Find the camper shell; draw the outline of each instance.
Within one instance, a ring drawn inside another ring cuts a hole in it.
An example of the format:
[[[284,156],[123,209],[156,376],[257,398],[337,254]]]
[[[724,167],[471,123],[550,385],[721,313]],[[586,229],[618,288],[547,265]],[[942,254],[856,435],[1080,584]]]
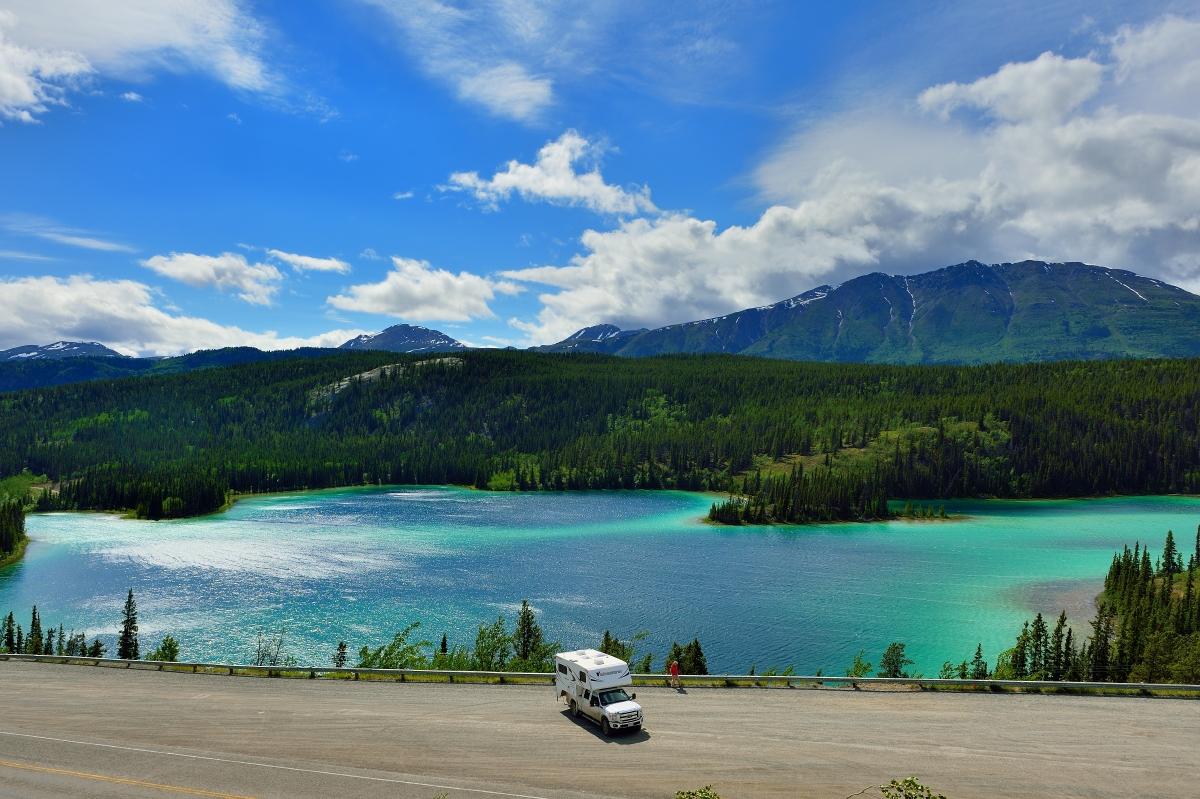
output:
[[[641,728],[643,721],[642,707],[634,700],[636,695],[623,690],[632,686],[632,676],[627,662],[593,649],[584,649],[555,655],[555,682],[556,698],[565,700],[574,717],[584,716],[599,724],[607,735],[620,730],[635,730]]]

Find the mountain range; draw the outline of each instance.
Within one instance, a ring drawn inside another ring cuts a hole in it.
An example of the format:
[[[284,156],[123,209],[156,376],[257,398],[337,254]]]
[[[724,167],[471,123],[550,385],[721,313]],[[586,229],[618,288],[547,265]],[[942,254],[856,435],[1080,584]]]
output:
[[[1074,263],[1021,262],[989,265],[972,261],[916,275],[866,274],[835,286],[825,284],[780,302],[702,320],[649,329],[623,330],[609,323],[585,327],[558,343],[532,348],[544,352],[645,356],[680,353],[729,353],[795,360],[904,363],[963,363],[1200,356],[1200,297],[1164,282],[1128,271]],[[400,323],[378,333],[359,336],[332,350],[311,348],[289,352],[264,352],[247,346],[203,351],[170,358],[128,358],[96,342],[58,342],[45,346],[28,345],[0,351],[0,391],[138,374],[160,374],[347,350],[382,350],[408,354],[462,351],[468,346],[437,330]]]
[[[712,318],[653,329],[625,331],[611,325],[590,326],[555,344],[536,348],[547,352],[591,352],[640,357],[673,353],[731,353],[797,360],[900,363],[964,363],[1141,357],[1188,357],[1200,355],[1200,297],[1172,285],[1131,272],[1076,263],[1019,262],[989,265],[972,261],[917,275],[866,274],[836,286],[823,285],[783,301]]]
[[[0,351],[0,362],[9,361],[38,360],[57,360],[78,357],[127,357],[97,342],[77,342],[59,341],[48,345],[26,345]]]
[[[467,349],[467,346],[439,331],[420,326],[399,324],[387,328],[379,333],[360,335],[340,345],[337,349],[364,350],[381,350],[405,353],[443,352]]]

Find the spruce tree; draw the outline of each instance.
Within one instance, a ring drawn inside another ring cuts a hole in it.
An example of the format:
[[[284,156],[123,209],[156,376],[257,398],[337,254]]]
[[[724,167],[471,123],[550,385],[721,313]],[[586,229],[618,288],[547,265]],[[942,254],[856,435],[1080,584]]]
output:
[[[1031,677],[1035,679],[1045,679],[1048,663],[1048,648],[1049,644],[1047,627],[1042,614],[1038,612],[1031,628],[1031,639],[1029,672]]]
[[[971,679],[987,679],[989,674],[987,663],[983,656],[983,652],[981,643],[977,645],[977,649],[971,663]]]
[[[683,650],[683,658],[680,662],[681,668],[687,674],[708,675],[707,661],[698,638],[694,638],[692,642],[686,645]]]
[[[129,589],[123,612],[123,620],[119,637],[117,657],[121,659],[135,660],[139,659],[138,624],[136,603],[132,589]]]
[[[1060,614],[1051,638],[1049,655],[1050,661],[1048,668],[1050,680],[1062,680],[1064,671],[1064,638],[1066,634],[1067,617],[1064,609]]]
[[[439,649],[441,655],[447,655],[449,650],[448,645],[448,636],[444,631],[441,641]]]
[[[334,655],[332,659],[332,663],[335,668],[344,668],[347,662],[348,650],[347,642],[343,641],[339,641]]]
[[[30,627],[25,639],[25,653],[33,655],[38,655],[43,654],[44,641],[40,616],[35,604],[32,609]]]
[[[527,599],[522,601],[513,636],[513,644],[517,661],[528,664],[539,655],[543,645],[543,632]]]
[[[18,652],[16,641],[16,630],[15,619],[11,611],[4,620],[4,642],[5,652],[14,653]]]
[[[1162,559],[1161,570],[1169,582],[1172,575],[1182,570],[1182,566],[1172,531],[1168,530],[1165,541]]]

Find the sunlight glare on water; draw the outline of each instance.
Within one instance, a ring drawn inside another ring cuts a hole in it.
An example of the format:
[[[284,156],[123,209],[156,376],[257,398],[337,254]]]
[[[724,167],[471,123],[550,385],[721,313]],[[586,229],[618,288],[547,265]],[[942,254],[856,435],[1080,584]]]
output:
[[[37,603],[45,622],[111,636],[128,586],[137,594],[144,650],[168,632],[180,639],[186,659],[246,662],[259,632],[286,629],[286,649],[303,663],[327,663],[338,641],[377,645],[411,621],[421,620],[423,637],[436,641],[445,630],[453,643],[472,644],[476,627],[502,613],[510,619],[524,597],[537,609],[548,636],[569,648],[597,645],[605,628],[623,637],[647,629],[646,648],[660,658],[671,641],[700,637],[713,671],[736,672],[793,666],[800,672],[840,673],[861,648],[873,662],[890,640],[905,640],[918,670],[933,675],[942,661],[967,659],[981,641],[989,658],[1010,644],[1022,620],[1036,610],[1055,615],[1064,606],[1081,625],[1114,551],[1139,539],[1158,549],[1168,527],[1174,529],[1188,554],[1200,513],[1200,500],[1177,497],[1021,502],[956,502],[947,507],[969,517],[954,522],[904,522],[761,528],[722,528],[701,522],[712,497],[678,492],[490,493],[444,487],[334,489],[245,499],[224,514],[182,521],[140,522],[105,514],[61,513],[29,516],[30,546],[23,562],[0,572],[0,610],[27,620],[30,605]]]

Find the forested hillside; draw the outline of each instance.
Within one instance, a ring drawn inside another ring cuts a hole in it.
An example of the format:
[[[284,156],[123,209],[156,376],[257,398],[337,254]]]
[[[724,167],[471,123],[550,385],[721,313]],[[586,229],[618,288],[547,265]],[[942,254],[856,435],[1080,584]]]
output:
[[[40,508],[129,508],[148,518],[191,515],[219,508],[230,491],[251,492],[373,483],[456,483],[498,489],[670,488],[746,491],[755,521],[866,518],[886,512],[887,497],[1055,496],[1200,490],[1200,362],[1183,360],[933,367],[810,364],[723,356],[676,356],[632,360],[595,355],[554,355],[509,351],[471,351],[430,359],[379,352],[347,352],[157,376],[143,376],[0,394],[0,477],[27,470],[54,480],[58,490],[40,495]]]

